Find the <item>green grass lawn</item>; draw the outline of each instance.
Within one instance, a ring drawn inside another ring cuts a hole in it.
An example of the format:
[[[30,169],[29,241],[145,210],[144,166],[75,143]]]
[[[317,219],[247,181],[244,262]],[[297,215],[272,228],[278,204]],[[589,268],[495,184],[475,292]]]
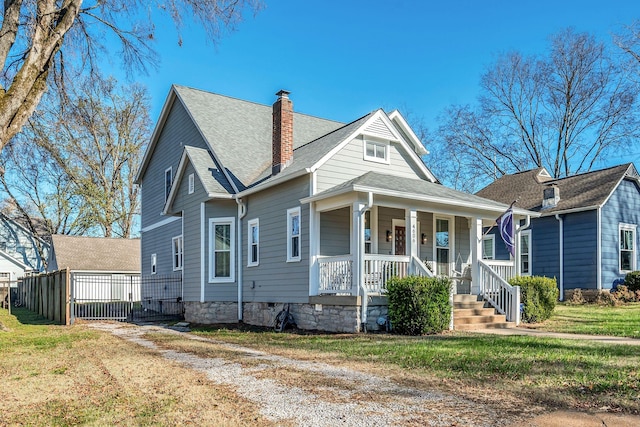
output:
[[[393,366],[418,378],[427,378],[491,390],[498,395],[504,390],[537,402],[555,407],[579,409],[607,407],[634,413],[640,413],[640,352],[638,347],[601,344],[583,341],[551,339],[525,336],[496,336],[465,333],[449,333],[442,335],[419,337],[407,337],[384,334],[337,335],[325,334],[310,335],[280,334],[269,332],[241,332],[222,329],[212,330],[204,328],[195,332],[213,338],[271,351],[305,351],[317,358],[335,357],[346,362],[372,363],[377,366]]]
[[[615,307],[592,304],[578,305],[569,305],[561,303],[556,306],[553,316],[548,320],[536,326],[537,329],[555,332],[597,335],[608,335],[635,338],[640,338],[640,303],[636,303]]]

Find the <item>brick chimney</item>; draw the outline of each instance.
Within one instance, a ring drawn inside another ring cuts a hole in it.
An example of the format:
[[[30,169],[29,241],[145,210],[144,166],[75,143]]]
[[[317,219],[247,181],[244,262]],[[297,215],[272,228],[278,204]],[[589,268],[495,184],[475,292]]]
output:
[[[272,149],[272,175],[276,175],[286,167],[291,161],[293,157],[293,109],[292,102],[288,96],[290,92],[285,90],[281,90],[275,94],[279,97],[273,105]]]

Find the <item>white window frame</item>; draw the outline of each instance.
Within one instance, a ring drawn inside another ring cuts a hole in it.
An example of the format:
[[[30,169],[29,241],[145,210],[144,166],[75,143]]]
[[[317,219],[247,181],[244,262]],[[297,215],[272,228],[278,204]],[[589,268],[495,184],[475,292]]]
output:
[[[518,257],[519,269],[519,274],[522,276],[532,276],[532,240],[531,229],[521,231],[520,235],[518,239],[518,243],[519,247],[517,253]],[[522,238],[527,235],[528,241],[528,251],[526,254],[528,257],[528,271],[526,272],[523,271],[522,258],[524,254],[522,244]]]
[[[188,177],[188,194],[193,194],[194,192],[195,184],[195,180],[194,175],[192,172]]]
[[[231,283],[235,281],[235,217],[222,217],[218,218],[209,218],[209,283]],[[230,254],[230,275],[217,277],[215,274],[215,225],[230,225],[230,246],[229,250]]]
[[[620,274],[624,274],[636,270],[637,266],[636,265],[637,254],[636,249],[636,238],[637,225],[633,224],[619,223],[618,232],[618,266]],[[631,250],[621,248],[621,231],[631,231],[633,234],[632,242],[633,246]],[[622,270],[622,254],[623,250],[631,252],[631,270]]]
[[[164,198],[165,204],[168,199],[170,192],[173,180],[172,169],[172,167],[168,167],[170,168],[165,169],[164,176]],[[169,179],[167,181],[167,177],[168,175]]]
[[[172,257],[173,271],[178,271],[183,269],[183,261],[184,247],[183,236],[179,235],[172,238]]]
[[[482,259],[491,260],[495,260],[495,235],[491,234],[490,234],[483,236],[482,255]],[[490,257],[486,256],[485,249],[485,242],[487,241],[491,241],[491,255]]]
[[[302,220],[301,211],[300,207],[296,207],[287,210],[287,255],[286,262],[298,262],[301,260],[302,244],[301,236],[302,232]],[[298,216],[298,234],[293,236],[292,232],[292,224],[294,216]],[[292,253],[293,249],[292,240],[297,237],[298,239],[298,254],[294,256]]]
[[[390,144],[386,142],[377,141],[369,139],[363,139],[363,156],[364,160],[378,163],[389,164],[389,160]],[[383,158],[376,156],[376,148],[380,148],[381,146],[384,150],[384,156]],[[367,153],[367,149],[368,145],[374,146],[374,155],[372,156]]]
[[[151,253],[151,274],[154,275],[157,273],[157,256],[154,252],[152,255]]]
[[[248,224],[247,228],[248,232],[247,239],[247,267],[259,266],[259,251],[260,253],[259,244],[259,218],[248,220]],[[254,245],[256,248],[256,259],[254,260],[252,259],[253,255],[253,249]],[[253,240],[253,231],[254,227],[257,231],[256,240]]]

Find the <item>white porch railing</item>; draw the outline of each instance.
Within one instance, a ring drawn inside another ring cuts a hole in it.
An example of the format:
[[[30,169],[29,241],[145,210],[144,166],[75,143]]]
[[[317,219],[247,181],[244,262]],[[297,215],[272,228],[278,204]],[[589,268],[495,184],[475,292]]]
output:
[[[515,272],[515,265],[513,261],[505,260],[483,260],[483,262],[493,269],[496,273],[506,281],[507,281],[516,275]]]
[[[487,301],[501,314],[506,314],[506,321],[515,322],[517,326],[520,322],[520,286],[512,286],[497,272],[487,263],[482,260],[478,260],[479,274],[480,295]]]
[[[365,254],[364,259],[364,287],[368,294],[375,293],[384,293],[386,290],[386,283],[392,277],[406,277],[409,273],[411,260],[410,256],[401,256],[370,254]]]
[[[319,271],[319,292],[325,294],[352,293],[353,289],[352,276],[353,259],[351,255],[342,255],[340,256],[324,256],[318,257]]]

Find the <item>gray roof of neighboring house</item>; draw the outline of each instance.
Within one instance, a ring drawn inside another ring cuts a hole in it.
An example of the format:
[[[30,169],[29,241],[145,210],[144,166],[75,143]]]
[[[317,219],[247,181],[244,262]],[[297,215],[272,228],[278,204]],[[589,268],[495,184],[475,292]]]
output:
[[[508,204],[516,200],[515,206],[525,209],[540,212],[542,216],[560,212],[585,208],[595,208],[603,205],[621,180],[627,176],[637,179],[638,175],[633,163],[626,164],[558,179],[546,177],[544,167],[504,176],[476,193],[476,195]],[[557,206],[542,210],[543,190],[552,185],[558,186],[560,199]]]
[[[270,170],[272,159],[272,107],[216,94],[183,86],[174,85],[173,88],[207,141],[216,156],[231,176],[240,191],[254,183],[267,168]],[[345,124],[294,112],[294,149],[344,126]]]
[[[509,207],[505,204],[449,188],[442,185],[424,180],[389,175],[376,172],[368,172],[360,176],[309,198],[310,199],[320,199],[350,191],[366,191],[383,192],[389,195],[396,195],[400,197],[409,197],[418,200],[427,200],[437,203],[462,205],[501,213]],[[520,210],[515,213],[527,214],[527,212]]]
[[[140,239],[106,238],[86,237],[62,235],[52,235],[52,249],[50,255],[50,265],[54,256],[57,269],[63,269],[68,267],[73,271],[139,272],[141,268]]]
[[[217,193],[232,193],[233,190],[229,182],[221,171],[217,168],[209,151],[205,149],[189,146],[185,146],[184,149],[204,188],[208,194]]]

